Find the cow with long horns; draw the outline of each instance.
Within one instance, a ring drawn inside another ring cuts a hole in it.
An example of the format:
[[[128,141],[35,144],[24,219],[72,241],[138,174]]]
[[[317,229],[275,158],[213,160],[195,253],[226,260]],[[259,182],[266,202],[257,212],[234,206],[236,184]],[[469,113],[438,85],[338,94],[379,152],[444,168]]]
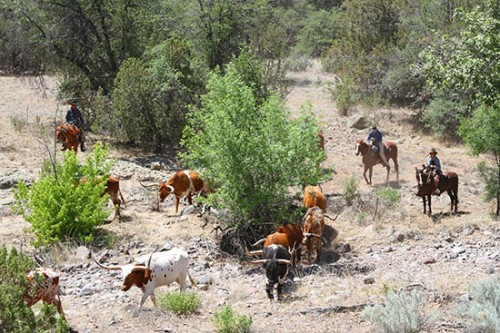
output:
[[[123,281],[121,288],[122,291],[127,291],[134,285],[140,288],[143,293],[140,303],[140,309],[149,295],[156,306],[154,289],[161,286],[168,285],[175,281],[180,285],[180,291],[186,290],[186,278],[188,275],[192,284],[196,286],[195,282],[188,271],[189,261],[188,254],[183,250],[175,248],[168,251],[155,252],[148,256],[143,256],[137,259],[135,264],[131,265],[125,265],[105,266],[94,260],[99,267],[109,270],[121,270]]]
[[[261,264],[260,263],[266,264],[265,265],[267,281],[266,288],[266,292],[270,300],[274,300],[274,287],[277,283],[277,297],[278,301],[282,301],[282,288],[290,266],[291,262],[292,253],[290,253],[289,249],[281,245],[273,244],[264,248],[262,253],[264,258],[257,260],[251,261],[251,263]]]
[[[145,185],[141,183],[143,187],[159,187],[159,202],[163,202],[171,194],[175,195],[176,207],[176,214],[178,211],[179,202],[181,198],[187,197],[190,205],[192,205],[192,196],[201,194],[203,191],[207,192],[211,191],[207,184],[206,185],[200,177],[199,173],[195,171],[182,170],[174,173],[166,182],[162,181],[158,184]],[[159,203],[158,208],[159,210]]]

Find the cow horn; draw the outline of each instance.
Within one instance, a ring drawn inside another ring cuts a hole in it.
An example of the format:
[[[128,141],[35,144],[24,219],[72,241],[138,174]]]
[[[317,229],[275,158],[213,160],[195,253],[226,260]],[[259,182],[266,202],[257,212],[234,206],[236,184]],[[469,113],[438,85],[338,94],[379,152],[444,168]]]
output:
[[[157,187],[161,186],[159,184],[155,184],[145,185],[139,180],[140,185],[146,188],[155,187]]]
[[[256,246],[261,244],[265,242],[266,240],[266,238],[263,238],[261,239],[255,243],[253,244],[252,245],[252,246]]]
[[[268,259],[261,259],[257,260],[249,261],[250,263],[257,264],[266,263],[270,260]]]
[[[333,221],[334,221],[338,218],[339,214],[338,214],[333,218],[326,214],[324,214],[324,218],[325,217]]]
[[[99,263],[97,260],[93,259],[99,267],[100,267],[107,270],[122,270],[122,266],[117,265],[115,266],[105,266]]]
[[[278,264],[284,264],[288,265],[292,264],[290,262],[290,260],[284,259],[277,259]]]
[[[257,255],[261,255],[263,254],[263,250],[255,250],[257,251],[252,251],[245,253],[249,256]]]

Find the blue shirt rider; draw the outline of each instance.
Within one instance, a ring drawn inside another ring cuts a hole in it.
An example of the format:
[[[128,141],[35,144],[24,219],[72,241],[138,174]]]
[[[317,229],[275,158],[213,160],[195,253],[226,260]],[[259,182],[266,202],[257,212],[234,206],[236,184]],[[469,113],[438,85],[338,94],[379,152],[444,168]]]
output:
[[[85,139],[84,131],[84,127],[85,123],[81,112],[78,107],[77,103],[75,99],[71,99],[70,102],[71,107],[68,110],[65,118],[67,123],[77,126],[80,130],[80,138],[81,144],[80,148],[83,153],[86,149],[84,145]]]
[[[384,146],[382,142],[383,137],[381,132],[378,130],[376,126],[373,126],[370,131],[366,140],[366,142],[370,145],[375,144],[379,149],[379,154],[382,160],[384,166],[388,165],[387,159],[386,159],[384,151]]]
[[[436,186],[435,194],[439,195],[442,189],[441,188],[441,184],[442,184],[441,180],[443,176],[442,172],[441,165],[439,158],[437,156],[437,152],[435,148],[431,148],[431,149],[427,158],[426,164],[425,166],[430,169],[435,173],[434,180],[435,188]]]

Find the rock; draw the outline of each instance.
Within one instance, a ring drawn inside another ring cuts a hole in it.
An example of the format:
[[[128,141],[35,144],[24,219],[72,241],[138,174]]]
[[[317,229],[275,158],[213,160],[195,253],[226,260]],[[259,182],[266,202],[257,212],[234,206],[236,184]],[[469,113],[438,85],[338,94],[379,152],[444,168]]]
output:
[[[366,278],[362,281],[366,284],[373,284],[375,283],[375,279],[373,277],[370,277]]]
[[[195,278],[197,284],[203,284],[208,285],[213,283],[211,276],[207,275],[202,275]]]
[[[75,255],[78,259],[83,260],[90,259],[91,257],[91,253],[89,249],[87,247],[83,246],[79,246],[75,251]]]
[[[351,247],[349,243],[346,243],[342,244],[338,250],[339,253],[347,253],[352,251]]]
[[[91,284],[87,284],[80,290],[79,294],[80,296],[84,296],[91,295],[93,293],[92,286]]]
[[[365,129],[369,127],[370,125],[369,121],[366,117],[362,116],[354,116],[349,119],[350,126],[349,127],[361,130],[361,129]]]
[[[425,264],[432,264],[436,262],[435,258],[431,257],[427,257],[423,259],[422,263]]]
[[[161,162],[152,162],[150,167],[152,171],[153,170],[161,170],[162,168]]]

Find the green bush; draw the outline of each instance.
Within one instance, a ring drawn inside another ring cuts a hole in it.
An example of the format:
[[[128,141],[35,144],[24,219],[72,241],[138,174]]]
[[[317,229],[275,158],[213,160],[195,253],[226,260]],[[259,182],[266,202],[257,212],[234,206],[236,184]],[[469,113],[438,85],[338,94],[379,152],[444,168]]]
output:
[[[360,193],[358,187],[358,182],[357,177],[353,174],[352,173],[349,177],[344,180],[343,185],[343,189],[341,195],[341,196],[345,201],[348,206],[352,205],[356,199],[360,197]]]
[[[40,311],[35,314],[26,304],[22,297],[27,289],[25,273],[34,268],[34,263],[31,259],[20,253],[13,247],[9,252],[5,246],[0,247],[0,331],[16,333],[19,332],[67,332],[68,326],[64,318],[57,315],[57,310],[54,306],[43,304]]]
[[[467,114],[466,106],[458,102],[451,100],[450,97],[444,96],[439,96],[432,100],[423,113],[420,120],[426,128],[442,137],[451,137],[455,136],[461,118]]]
[[[178,38],[171,38],[147,51],[142,59],[130,58],[122,64],[115,80],[115,88],[113,92],[113,108],[118,112],[114,113],[110,123],[119,123],[118,132],[120,138],[136,144],[146,149],[155,150],[178,144],[191,106],[199,104],[199,94],[203,90],[205,76],[201,67],[197,65],[189,43]]]
[[[249,67],[256,71],[261,70],[246,54],[229,64],[225,76],[215,71],[209,80],[207,95],[202,97],[202,109],[196,111],[185,131],[182,144],[188,151],[180,156],[191,168],[202,169],[204,178],[217,190],[209,199],[212,205],[227,207],[233,224],[273,220],[288,208],[288,190],[290,186],[312,184],[317,183],[329,176],[321,169],[320,164],[326,157],[324,151],[320,149],[318,136],[319,124],[309,109],[303,109],[301,115],[291,120],[288,112],[279,98],[266,90],[261,76],[256,73],[248,74]]]
[[[45,166],[44,171],[36,182],[30,186],[21,181],[14,192],[15,201],[14,211],[24,217],[31,225],[31,229],[36,234],[35,246],[52,243],[57,241],[72,239],[84,242],[90,242],[93,238],[93,232],[96,226],[100,225],[109,214],[106,209],[108,196],[101,196],[105,187],[108,174],[114,162],[107,159],[107,148],[97,144],[92,153],[88,155],[84,164],[80,166],[74,152],[68,151],[64,154],[62,163],[56,162],[55,172]],[[86,182],[81,182],[80,178],[85,178]]]
[[[377,305],[365,308],[362,315],[376,325],[381,332],[390,333],[417,333],[429,327],[428,326],[437,319],[437,313],[429,313],[426,309],[427,302],[418,290],[414,290],[410,293],[395,294],[391,292],[387,294],[387,301],[385,305]]]
[[[399,191],[389,187],[381,187],[376,190],[376,194],[382,201],[384,203],[389,206],[393,206],[399,203],[401,198]]]
[[[240,315],[234,312],[230,306],[226,306],[220,310],[221,311],[216,312],[212,318],[212,320],[215,324],[217,333],[249,333],[252,322],[251,316]]]
[[[489,333],[495,333],[500,332],[500,276],[497,275],[485,280],[477,282],[472,288],[472,300],[467,299],[465,309],[460,309],[460,313],[474,321],[478,332]]]
[[[177,314],[177,315],[188,314],[195,312],[199,308],[200,302],[200,297],[196,293],[180,291],[181,292],[172,292],[159,295],[158,300],[158,305],[162,308],[169,310]]]

